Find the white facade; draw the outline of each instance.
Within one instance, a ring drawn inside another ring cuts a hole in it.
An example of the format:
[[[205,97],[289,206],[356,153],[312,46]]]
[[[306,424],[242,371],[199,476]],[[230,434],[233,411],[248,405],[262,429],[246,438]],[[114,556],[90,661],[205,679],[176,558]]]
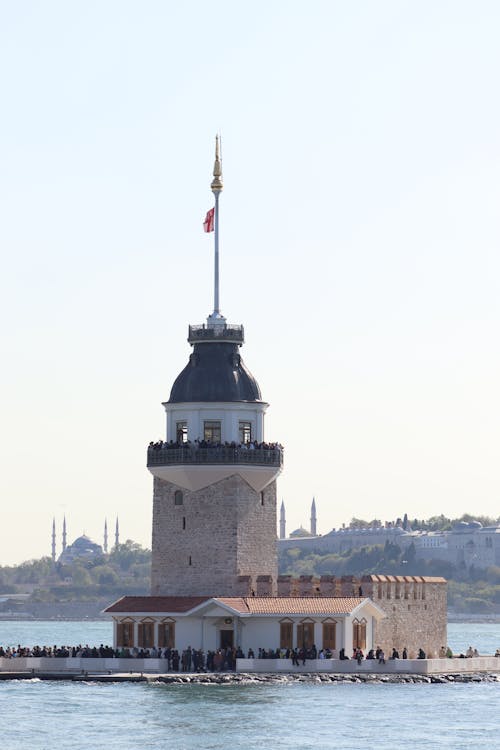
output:
[[[187,422],[187,439],[192,442],[204,439],[204,422],[221,422],[221,442],[240,443],[240,422],[248,422],[251,426],[251,440],[264,441],[264,416],[269,404],[265,402],[202,402],[174,403],[164,402],[164,406],[166,413],[166,430],[167,442],[171,440],[176,441],[178,424]]]
[[[324,625],[328,623],[330,635],[334,626],[335,634],[334,657],[343,647],[347,655],[351,655],[353,647],[353,634],[357,623],[363,623],[366,638],[363,648],[367,650],[377,647],[374,641],[375,622],[387,616],[371,599],[352,599],[352,604],[344,608],[350,611],[339,612],[336,605],[329,613],[323,604],[325,600],[311,598],[301,612],[296,600],[280,599],[280,603],[290,603],[289,611],[282,607],[279,613],[252,612],[244,611],[243,599],[208,599],[186,612],[172,611],[154,612],[148,607],[142,612],[126,612],[127,600],[132,598],[125,597],[122,610],[119,601],[108,609],[113,616],[114,634],[114,647],[146,648],[163,646],[159,634],[162,624],[166,622],[174,626],[175,637],[171,646],[180,652],[188,648],[216,651],[228,643],[241,648],[246,655],[251,648],[257,656],[259,648],[268,649],[286,648],[282,641],[281,623],[292,624],[292,647],[301,647],[298,629],[306,623],[312,627],[313,638],[309,645],[314,644],[319,651],[327,645],[323,643]],[[131,623],[134,635],[127,644],[120,642],[119,629],[123,623]],[[140,624],[149,623],[152,631],[152,643],[140,642]],[[272,602],[274,597],[269,597],[267,602]]]

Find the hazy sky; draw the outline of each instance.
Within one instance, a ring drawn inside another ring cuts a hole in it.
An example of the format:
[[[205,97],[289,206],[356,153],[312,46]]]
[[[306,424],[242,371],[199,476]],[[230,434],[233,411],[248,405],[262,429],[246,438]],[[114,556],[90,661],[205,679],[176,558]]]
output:
[[[84,531],[101,543],[103,521],[119,515],[122,535],[150,546],[152,479],[145,467],[147,442],[164,436],[164,401],[191,351],[186,341],[188,323],[202,323],[212,308],[212,236],[203,234],[202,221],[209,206],[214,133],[222,130],[225,189],[221,199],[221,307],[230,322],[245,324],[244,359],[270,403],[265,436],[286,445],[286,465],[277,489],[287,508],[287,531],[308,522],[311,498],[316,497],[320,533],[356,516],[386,518],[470,512],[499,515],[500,387],[499,205],[500,201],[500,5],[494,1],[322,1],[186,2],[149,1],[13,2],[0,0],[0,296],[2,331],[1,385],[0,564],[49,554],[51,522],[66,513],[70,541]]]

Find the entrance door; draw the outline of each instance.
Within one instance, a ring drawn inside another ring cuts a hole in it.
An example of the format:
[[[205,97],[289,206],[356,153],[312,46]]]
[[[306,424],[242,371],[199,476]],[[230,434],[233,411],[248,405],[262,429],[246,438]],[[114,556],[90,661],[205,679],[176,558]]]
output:
[[[220,648],[222,649],[233,648],[234,634],[233,630],[220,630]]]

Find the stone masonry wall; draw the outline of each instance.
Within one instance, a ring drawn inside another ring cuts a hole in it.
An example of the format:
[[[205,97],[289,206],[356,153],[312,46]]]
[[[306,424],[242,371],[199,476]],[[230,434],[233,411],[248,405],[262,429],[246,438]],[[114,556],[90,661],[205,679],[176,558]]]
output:
[[[418,655],[419,648],[423,648],[428,658],[437,657],[441,647],[447,645],[447,584],[443,581],[427,580],[417,577],[389,577],[397,580],[377,582],[365,580],[375,576],[363,579],[361,583],[364,595],[368,596],[382,609],[386,612],[387,617],[376,625],[375,642],[383,648],[388,657],[394,647],[401,653],[406,646],[410,658]]]
[[[251,590],[256,590],[258,576],[271,576],[271,594],[275,592],[277,576],[276,514],[276,483],[272,482],[262,493],[254,491],[238,474],[196,491],[188,491],[159,478],[154,478],[151,594],[177,596],[241,596],[242,583]],[[175,491],[182,491],[182,504],[175,504]]]
[[[388,616],[377,624],[374,639],[375,644],[384,649],[387,657],[392,653],[392,649],[396,648],[401,656],[403,648],[407,648],[409,656],[417,656],[419,648],[423,648],[428,657],[437,656],[441,647],[447,645],[447,586],[445,580],[413,576],[365,576],[361,578],[346,575],[338,578],[328,575],[319,577],[303,576],[296,578],[280,575],[278,579],[278,596],[295,597],[331,596],[336,597],[370,597]]]

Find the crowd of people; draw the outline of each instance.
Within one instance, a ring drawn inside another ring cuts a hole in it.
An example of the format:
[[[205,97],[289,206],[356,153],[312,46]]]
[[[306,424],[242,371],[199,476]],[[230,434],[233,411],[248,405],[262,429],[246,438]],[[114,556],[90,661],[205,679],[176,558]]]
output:
[[[0,658],[6,658],[11,659],[23,657],[74,658],[112,658],[165,659],[165,671],[183,672],[228,671],[234,671],[236,666],[236,659],[245,657],[241,649],[228,648],[215,650],[209,650],[205,653],[202,649],[194,649],[190,646],[180,652],[176,649],[168,648],[114,648],[102,644],[98,647],[86,645],[70,646],[39,646],[29,647],[21,646],[4,648],[0,645]]]
[[[181,651],[170,648],[114,648],[102,644],[98,647],[86,645],[70,646],[37,646],[29,647],[21,646],[4,648],[0,645],[0,658],[38,657],[61,658],[113,658],[166,659],[165,671],[200,672],[235,671],[236,659],[246,658],[245,654],[240,647],[205,651],[189,647]],[[318,650],[315,645],[309,648],[282,648],[272,649],[258,648],[257,657],[251,648],[247,651],[246,659],[290,659],[293,666],[305,665],[306,660],[327,659],[356,660],[360,665],[363,659],[376,661],[380,664],[386,664],[386,656],[383,648],[370,649],[365,656],[361,648],[353,648],[352,658],[348,656],[343,648],[338,651],[327,648]],[[389,660],[414,658],[413,654],[409,656],[406,646],[401,653],[393,647]],[[465,653],[458,654],[457,658],[470,658],[479,656],[478,651],[470,646]],[[451,648],[442,646],[439,653],[439,658],[453,658]],[[417,659],[427,659],[425,651],[421,647],[417,653]],[[495,657],[500,657],[500,649],[496,650]]]
[[[222,451],[225,450],[230,451],[277,450],[282,451],[283,447],[280,443],[272,442],[259,442],[256,440],[248,442],[217,442],[197,439],[194,441],[188,440],[184,442],[174,441],[164,441],[160,440],[156,442],[152,441],[149,443],[148,452],[182,449],[186,451],[191,451],[195,452],[201,449],[206,449]]]

